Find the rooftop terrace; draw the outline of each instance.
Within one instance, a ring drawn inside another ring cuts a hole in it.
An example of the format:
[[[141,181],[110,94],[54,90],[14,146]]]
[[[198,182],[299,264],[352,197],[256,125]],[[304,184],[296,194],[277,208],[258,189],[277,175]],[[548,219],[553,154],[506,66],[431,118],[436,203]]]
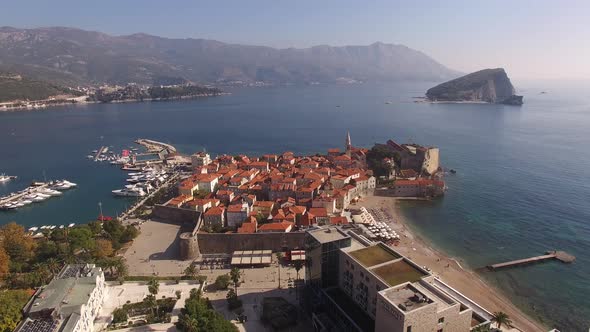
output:
[[[399,287],[386,290],[383,295],[400,309],[405,312],[409,312],[425,306],[434,302],[424,294],[410,284],[407,284]]]
[[[395,286],[407,282],[415,282],[423,278],[427,274],[412,265],[404,260],[400,260],[395,262],[374,268],[371,271],[378,276],[390,286]]]
[[[349,252],[349,254],[357,260],[363,265],[368,268],[369,267],[384,263],[393,260],[400,258],[401,256],[396,254],[392,251],[388,250],[380,245],[376,245]]]

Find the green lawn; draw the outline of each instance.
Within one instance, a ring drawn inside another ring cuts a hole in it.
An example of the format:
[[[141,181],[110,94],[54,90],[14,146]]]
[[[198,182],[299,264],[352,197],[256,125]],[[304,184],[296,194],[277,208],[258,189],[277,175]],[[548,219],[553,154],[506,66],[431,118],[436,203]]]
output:
[[[350,255],[360,262],[366,267],[368,267],[384,263],[393,260],[400,258],[400,256],[393,253],[387,250],[379,245],[369,247],[350,252]]]

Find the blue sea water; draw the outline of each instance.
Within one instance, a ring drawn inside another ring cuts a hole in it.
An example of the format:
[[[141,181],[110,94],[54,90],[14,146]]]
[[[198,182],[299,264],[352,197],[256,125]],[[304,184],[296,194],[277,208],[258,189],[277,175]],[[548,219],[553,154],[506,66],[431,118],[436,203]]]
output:
[[[540,254],[549,249],[564,250],[578,257],[572,266],[554,262],[481,275],[495,284],[524,310],[565,331],[583,331],[590,327],[590,173],[590,87],[579,83],[572,85],[533,82],[520,85],[526,104],[519,107],[498,105],[414,103],[412,97],[422,95],[431,84],[409,84],[309,86],[234,89],[232,95],[175,102],[112,104],[59,107],[41,111],[0,113],[0,173],[20,176],[18,180],[0,186],[0,195],[22,189],[33,180],[68,178],[80,186],[60,197],[13,212],[0,212],[0,224],[15,221],[27,226],[89,221],[98,215],[98,202],[102,202],[105,216],[120,213],[133,200],[113,198],[110,191],[124,186],[125,173],[115,167],[90,161],[85,156],[104,144],[118,150],[131,146],[136,138],[149,138],[174,144],[181,152],[190,153],[204,148],[214,155],[224,153],[264,154],[289,150],[299,154],[323,152],[332,147],[343,147],[346,130],[350,130],[354,146],[368,146],[392,138],[400,142],[412,142],[440,147],[443,166],[457,170],[457,174],[446,178],[449,191],[441,200],[405,204],[404,210],[414,229],[443,251],[475,269],[491,263]]]

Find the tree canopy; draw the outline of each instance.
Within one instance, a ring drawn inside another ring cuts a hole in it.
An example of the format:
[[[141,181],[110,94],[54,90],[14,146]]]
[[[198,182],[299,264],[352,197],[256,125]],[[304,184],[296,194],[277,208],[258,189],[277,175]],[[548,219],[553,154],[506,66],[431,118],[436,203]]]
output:
[[[236,332],[238,331],[237,327],[227,320],[220,314],[213,310],[210,303],[205,299],[203,299],[200,292],[193,289],[185,303],[185,307],[181,311],[178,322],[176,324],[177,330],[184,332],[206,332],[210,331],[223,332]]]

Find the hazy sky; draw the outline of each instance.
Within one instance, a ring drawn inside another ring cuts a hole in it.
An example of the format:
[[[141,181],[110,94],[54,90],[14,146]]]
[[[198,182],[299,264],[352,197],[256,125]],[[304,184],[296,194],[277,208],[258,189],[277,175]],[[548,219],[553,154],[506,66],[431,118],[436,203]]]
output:
[[[569,1],[563,0],[459,1],[443,0],[421,1],[394,1],[304,0],[292,1],[270,0],[203,1],[189,0],[102,0],[98,1],[72,0],[0,0],[0,25],[20,27],[67,26],[100,31],[117,35],[140,32],[169,37],[190,37],[216,39],[220,41],[281,47],[304,47],[321,44],[338,45],[365,45],[377,41],[400,44],[422,51],[448,67],[467,72],[490,67],[505,67],[512,78],[590,78],[590,0]]]

